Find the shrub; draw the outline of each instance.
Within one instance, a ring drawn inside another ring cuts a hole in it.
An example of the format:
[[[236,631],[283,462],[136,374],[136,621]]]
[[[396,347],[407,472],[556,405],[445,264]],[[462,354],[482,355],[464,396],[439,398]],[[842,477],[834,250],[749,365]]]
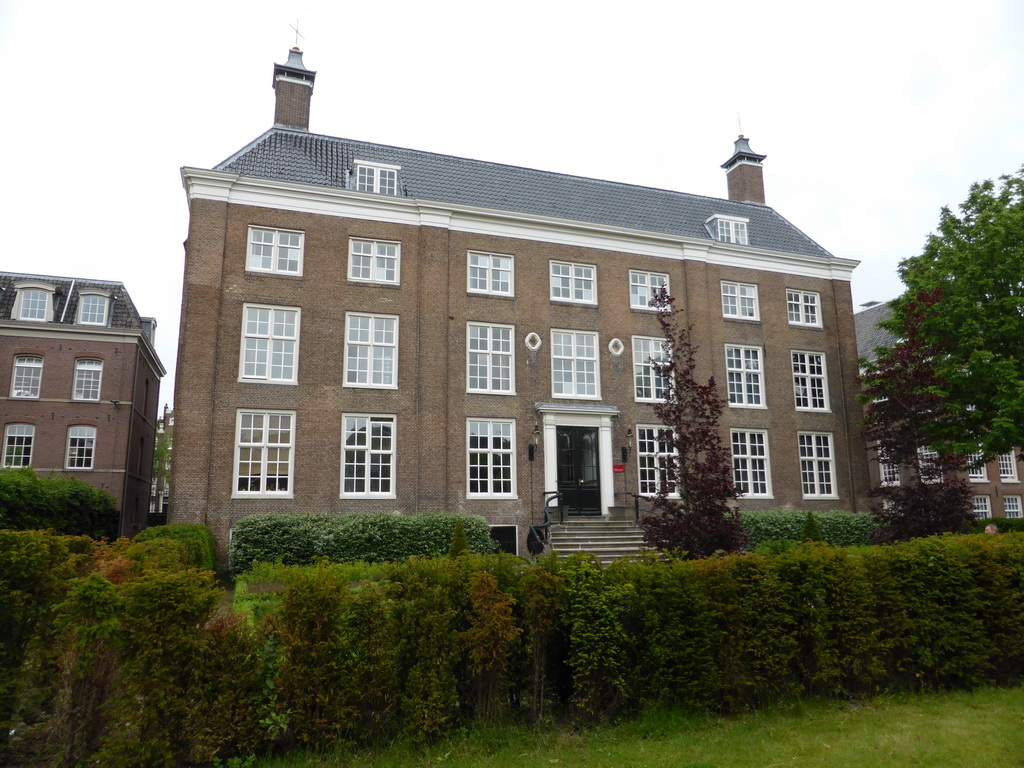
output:
[[[135,542],[143,542],[166,538],[181,542],[186,551],[186,560],[188,565],[209,570],[217,570],[216,545],[212,532],[206,525],[178,523],[147,528],[134,537]]]
[[[973,533],[984,533],[985,526],[992,524],[996,526],[999,533],[1024,533],[1024,519],[1004,518],[987,518],[985,519],[978,519],[972,522],[970,532]]]
[[[749,549],[756,550],[763,542],[780,539],[803,540],[803,529],[808,512],[793,510],[741,511],[743,526],[748,538]],[[820,533],[820,540],[835,546],[854,546],[870,544],[869,535],[878,526],[870,514],[838,511],[814,512]]]
[[[60,533],[72,535],[86,535],[96,538],[115,537],[118,531],[119,515],[114,497],[109,493],[76,478],[60,475],[41,477],[30,468],[0,469],[0,527],[13,530],[52,529]]]
[[[808,511],[802,532],[802,541],[807,542],[822,541],[821,532],[813,512]]]

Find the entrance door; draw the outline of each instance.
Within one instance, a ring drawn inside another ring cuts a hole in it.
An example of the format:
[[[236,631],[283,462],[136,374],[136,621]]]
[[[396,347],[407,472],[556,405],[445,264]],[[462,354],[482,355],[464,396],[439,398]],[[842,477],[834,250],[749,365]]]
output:
[[[557,486],[570,515],[597,515],[601,513],[601,502],[598,448],[598,431],[597,427],[556,426],[556,437],[558,449]]]

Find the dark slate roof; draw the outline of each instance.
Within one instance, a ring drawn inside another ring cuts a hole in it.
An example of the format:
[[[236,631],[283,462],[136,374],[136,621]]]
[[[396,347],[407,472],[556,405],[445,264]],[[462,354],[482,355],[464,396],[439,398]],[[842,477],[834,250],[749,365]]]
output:
[[[749,218],[748,235],[751,246],[825,258],[832,255],[767,206],[537,170],[278,128],[274,127],[214,169],[254,177],[345,189],[349,172],[355,159],[400,166],[399,187],[404,196],[444,203],[459,204],[711,240],[704,221],[716,214]]]
[[[53,324],[74,325],[76,321],[80,291],[93,289],[109,292],[113,300],[109,327],[142,330],[140,316],[122,282],[16,273],[0,273],[0,321],[10,320],[17,292],[13,288],[15,283],[26,281],[45,283],[55,287],[54,300],[54,317]],[[31,325],[40,325],[34,321]]]
[[[889,319],[892,315],[892,309],[889,303],[882,303],[857,313],[854,315],[858,357],[873,361],[877,356],[875,350],[880,347],[891,347],[897,342],[897,337],[889,331],[880,327],[879,323]]]

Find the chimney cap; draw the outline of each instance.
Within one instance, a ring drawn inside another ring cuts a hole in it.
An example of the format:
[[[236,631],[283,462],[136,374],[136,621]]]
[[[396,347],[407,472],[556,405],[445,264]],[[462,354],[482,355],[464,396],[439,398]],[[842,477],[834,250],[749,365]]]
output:
[[[766,155],[756,153],[750,148],[748,139],[741,133],[734,143],[734,153],[726,162],[721,165],[722,168],[728,170],[739,163],[743,161],[757,165],[760,165],[762,160],[766,158]]]
[[[296,46],[290,49],[288,53],[288,58],[285,64],[275,64],[272,87],[276,87],[276,82],[279,77],[287,77],[308,82],[312,85],[315,78],[316,72],[305,67],[302,58],[302,51]]]

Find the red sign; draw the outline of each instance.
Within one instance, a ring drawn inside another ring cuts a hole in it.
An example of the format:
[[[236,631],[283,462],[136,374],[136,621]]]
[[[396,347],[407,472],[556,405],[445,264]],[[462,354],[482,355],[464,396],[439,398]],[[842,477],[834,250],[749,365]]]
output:
[[[625,473],[625,464],[613,464],[613,473]]]

